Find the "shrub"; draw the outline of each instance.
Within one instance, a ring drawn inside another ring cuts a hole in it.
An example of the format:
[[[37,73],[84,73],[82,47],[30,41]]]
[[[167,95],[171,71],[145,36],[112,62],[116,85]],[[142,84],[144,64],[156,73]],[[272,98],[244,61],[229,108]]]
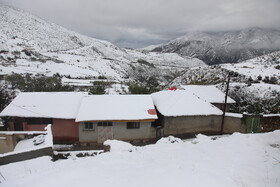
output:
[[[98,79],[107,79],[107,77],[102,75],[100,75],[99,74]]]
[[[62,84],[61,79],[57,74],[56,76],[56,74],[51,77],[47,77],[43,75],[41,75],[31,76],[30,74],[26,74],[25,76],[18,74],[13,74],[6,77],[5,80],[11,84],[13,90],[14,89],[19,89],[20,91],[29,92],[40,92],[65,91],[72,91],[75,89],[71,86],[65,85]]]
[[[275,66],[275,70],[276,69],[280,70],[280,65],[276,65],[278,66]]]
[[[113,83],[111,82],[99,81],[95,81],[94,83],[93,81],[93,86],[89,89],[89,93],[92,94],[105,94],[106,90],[105,92],[106,88],[107,88]]]
[[[266,76],[265,77],[263,80],[263,82],[268,83],[269,83],[269,78],[270,77]]]
[[[276,77],[272,76],[269,81],[270,84],[277,84],[278,81]]]

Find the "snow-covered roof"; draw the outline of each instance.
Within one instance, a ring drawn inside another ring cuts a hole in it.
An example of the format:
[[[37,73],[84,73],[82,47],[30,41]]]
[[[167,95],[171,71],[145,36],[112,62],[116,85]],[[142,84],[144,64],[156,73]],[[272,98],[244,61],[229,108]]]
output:
[[[189,92],[194,94],[199,97],[199,98],[211,103],[224,103],[225,101],[225,95],[223,92],[213,85],[182,85],[181,87],[185,90]],[[227,103],[235,103],[235,102],[232,98],[228,97],[227,98]]]
[[[109,120],[113,121],[124,120],[153,120],[157,119],[157,117],[151,96],[149,95],[92,95],[83,98],[78,114],[76,118],[76,122],[87,121],[100,121]]]
[[[227,112],[226,111],[225,116],[229,117],[240,118],[244,117],[243,116],[243,114],[237,113],[233,113]]]
[[[19,94],[0,114],[0,116],[6,116],[29,117],[33,117],[52,118],[71,119],[75,119],[78,111],[81,100],[85,96],[89,94],[85,92],[24,92]]]
[[[172,91],[167,90],[158,92],[152,94],[152,98],[155,105],[160,113],[165,116],[188,116],[209,115],[222,115],[222,111],[217,108],[208,102],[205,101],[200,99],[192,93],[184,91],[185,90],[180,90]]]

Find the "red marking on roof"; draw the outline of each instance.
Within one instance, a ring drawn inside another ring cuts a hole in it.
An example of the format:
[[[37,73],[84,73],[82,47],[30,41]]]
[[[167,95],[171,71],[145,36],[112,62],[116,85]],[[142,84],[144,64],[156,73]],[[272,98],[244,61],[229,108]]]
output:
[[[157,113],[155,109],[149,109],[148,112],[148,114],[153,115],[157,115]]]
[[[171,87],[167,89],[173,91],[177,90],[178,89],[174,86],[175,87]]]

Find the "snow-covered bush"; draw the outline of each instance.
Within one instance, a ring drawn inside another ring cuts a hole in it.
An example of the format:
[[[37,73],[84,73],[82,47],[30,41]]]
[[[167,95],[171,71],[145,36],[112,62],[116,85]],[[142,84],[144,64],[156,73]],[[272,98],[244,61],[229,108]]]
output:
[[[170,136],[162,138],[155,143],[157,144],[164,144],[179,143],[183,143],[183,141],[179,138],[177,138],[173,136]]]
[[[117,140],[106,140],[103,144],[103,145],[108,146],[109,146],[110,149],[108,150],[111,152],[131,152],[136,150],[136,147],[134,146],[129,143]]]

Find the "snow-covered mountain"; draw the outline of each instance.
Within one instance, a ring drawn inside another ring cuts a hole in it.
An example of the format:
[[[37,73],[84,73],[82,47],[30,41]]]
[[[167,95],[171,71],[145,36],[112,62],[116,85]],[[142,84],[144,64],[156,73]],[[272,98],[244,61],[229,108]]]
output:
[[[39,18],[23,11],[14,9],[0,3],[0,68],[1,74],[24,73],[36,74],[38,73],[50,76],[57,73],[61,75],[68,75],[72,77],[103,76],[119,81],[126,79],[133,79],[135,74],[135,70],[139,70],[143,71],[149,76],[166,75],[170,75],[189,67],[201,66],[205,66],[205,63],[198,59],[189,57],[184,58],[175,53],[171,53],[163,54],[155,52],[144,52],[119,48],[108,42],[88,37],[66,29],[62,27]]]
[[[157,47],[151,51],[158,52],[168,52],[180,54],[182,56],[186,56],[198,58],[209,64],[234,63],[240,62],[249,59],[269,53],[275,51],[280,50],[280,30],[273,30],[257,28],[252,28],[239,31],[217,32],[190,32],[186,35],[173,40],[167,43]]]

